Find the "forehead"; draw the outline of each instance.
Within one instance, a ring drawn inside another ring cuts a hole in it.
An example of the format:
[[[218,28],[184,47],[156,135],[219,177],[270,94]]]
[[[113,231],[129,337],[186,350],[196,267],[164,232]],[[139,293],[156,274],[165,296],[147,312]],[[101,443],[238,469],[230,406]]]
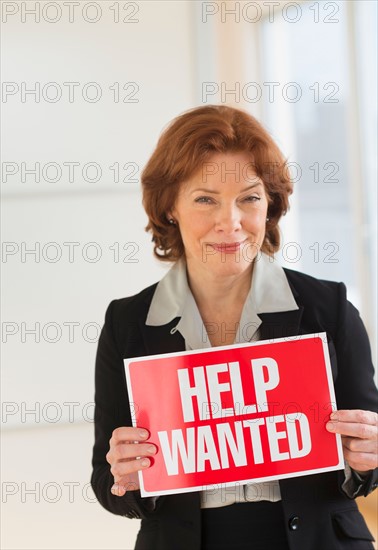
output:
[[[192,187],[201,184],[216,184],[230,182],[250,185],[263,182],[256,174],[255,167],[253,160],[253,156],[249,153],[245,152],[228,152],[226,153],[216,153],[210,156],[188,180],[182,184],[186,187]]]
[[[208,162],[210,161],[218,163],[224,163],[228,165],[232,165],[236,163],[236,162],[245,164],[253,162],[253,158],[252,154],[245,151],[236,151],[238,152],[231,151],[227,151],[229,152],[219,153],[217,152],[209,157]]]

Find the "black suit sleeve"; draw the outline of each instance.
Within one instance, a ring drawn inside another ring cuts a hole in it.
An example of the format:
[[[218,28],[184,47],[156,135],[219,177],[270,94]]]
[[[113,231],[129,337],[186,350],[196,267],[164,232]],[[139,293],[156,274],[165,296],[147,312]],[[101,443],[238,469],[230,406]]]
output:
[[[117,301],[111,302],[106,312],[104,325],[99,339],[96,358],[95,375],[95,442],[93,450],[91,485],[98,500],[105,509],[112,513],[130,518],[143,518],[153,505],[151,499],[142,499],[139,491],[129,491],[122,497],[115,496],[110,492],[114,480],[105,457],[109,449],[109,441],[115,428],[123,426],[132,426],[128,397],[126,387],[123,358],[117,347],[114,335],[114,318]]]
[[[357,310],[346,298],[346,288],[342,282],[339,286],[339,306],[336,341],[336,346],[338,366],[338,375],[335,385],[335,389],[339,409],[360,409],[378,412],[378,398],[377,390],[374,380],[374,368],[372,362],[370,346],[365,328]],[[359,485],[357,493],[353,496],[366,496],[378,486],[378,468],[369,473]]]

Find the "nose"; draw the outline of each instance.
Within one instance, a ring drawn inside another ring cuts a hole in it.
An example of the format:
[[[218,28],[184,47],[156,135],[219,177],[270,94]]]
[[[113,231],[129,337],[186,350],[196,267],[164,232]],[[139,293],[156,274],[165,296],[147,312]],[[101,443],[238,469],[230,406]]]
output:
[[[238,207],[234,204],[224,204],[218,211],[215,223],[215,229],[219,232],[221,232],[227,235],[235,232],[241,229],[241,213]]]

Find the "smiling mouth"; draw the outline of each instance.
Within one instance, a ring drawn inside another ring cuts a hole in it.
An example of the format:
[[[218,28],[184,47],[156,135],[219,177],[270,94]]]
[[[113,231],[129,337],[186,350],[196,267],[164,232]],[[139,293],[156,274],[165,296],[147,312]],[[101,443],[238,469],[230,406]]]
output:
[[[244,241],[240,242],[228,243],[218,243],[220,244],[215,243],[211,243],[211,245],[216,251],[224,253],[232,253],[237,252],[240,248]]]

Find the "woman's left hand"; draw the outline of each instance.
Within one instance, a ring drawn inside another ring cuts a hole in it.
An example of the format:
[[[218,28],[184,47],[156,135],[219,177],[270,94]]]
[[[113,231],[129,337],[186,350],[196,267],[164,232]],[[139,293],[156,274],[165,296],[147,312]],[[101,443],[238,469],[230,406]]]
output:
[[[360,473],[363,473],[378,467],[378,414],[372,411],[356,410],[339,410],[333,412],[330,416],[330,420],[326,425],[327,430],[333,433],[337,433],[342,436],[343,452],[346,460],[352,469]]]

